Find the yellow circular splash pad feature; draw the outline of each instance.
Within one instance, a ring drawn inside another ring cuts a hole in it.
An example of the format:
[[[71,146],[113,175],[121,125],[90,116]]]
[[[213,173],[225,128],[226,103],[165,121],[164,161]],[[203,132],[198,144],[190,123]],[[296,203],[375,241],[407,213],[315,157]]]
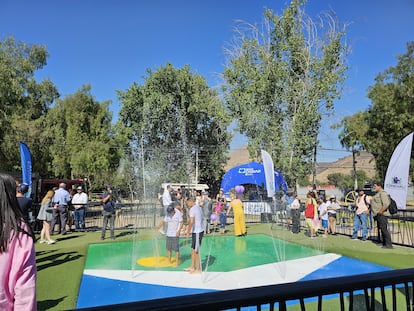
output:
[[[139,265],[147,267],[172,267],[176,265],[174,257],[173,259],[172,257],[171,262],[169,262],[167,257],[160,256],[158,257],[147,257],[139,259],[136,261]]]

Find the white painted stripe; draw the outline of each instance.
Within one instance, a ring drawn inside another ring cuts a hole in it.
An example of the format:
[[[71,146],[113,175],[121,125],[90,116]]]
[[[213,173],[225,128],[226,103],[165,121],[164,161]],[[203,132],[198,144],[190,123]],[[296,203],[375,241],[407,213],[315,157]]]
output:
[[[340,255],[329,253],[300,259],[296,259],[277,263],[268,264],[227,272],[203,272],[202,274],[194,275],[187,272],[175,271],[118,270],[88,269],[83,270],[85,275],[100,277],[131,282],[186,288],[198,288],[216,290],[225,290],[261,286],[293,282],[297,281],[307,275],[341,257]]]

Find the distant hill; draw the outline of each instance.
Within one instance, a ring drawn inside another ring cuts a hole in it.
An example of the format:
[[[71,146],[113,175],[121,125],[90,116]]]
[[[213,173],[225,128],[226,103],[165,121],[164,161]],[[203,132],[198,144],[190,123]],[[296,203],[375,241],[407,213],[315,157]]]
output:
[[[334,162],[325,162],[317,163],[316,174],[316,179],[320,182],[327,182],[327,175],[335,173],[350,174],[353,168],[352,163],[352,155],[341,158]],[[373,155],[365,151],[361,151],[359,155],[356,156],[356,170],[364,170],[369,178],[374,178],[375,174],[375,161]],[[247,147],[241,147],[241,148],[234,150],[229,153],[229,158],[225,167],[225,171],[227,171],[233,167],[253,161],[249,157]]]

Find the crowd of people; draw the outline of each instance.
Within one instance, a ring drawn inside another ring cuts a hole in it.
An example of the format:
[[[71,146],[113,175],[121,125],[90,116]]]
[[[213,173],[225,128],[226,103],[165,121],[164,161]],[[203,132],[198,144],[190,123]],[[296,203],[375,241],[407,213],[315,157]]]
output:
[[[368,221],[371,214],[377,223],[379,231],[378,239],[383,248],[392,248],[391,236],[388,227],[388,216],[391,216],[387,210],[390,203],[389,197],[383,188],[383,184],[378,181],[374,181],[373,186],[375,194],[372,198],[365,194],[364,189],[355,189],[357,195],[353,209],[354,214],[354,218],[351,240],[358,240],[358,231],[362,231],[361,241],[367,241],[368,235]],[[309,191],[306,196],[304,214],[306,227],[310,238],[314,238],[318,236],[320,231],[322,231],[321,235],[324,239],[329,235],[336,235],[337,212],[341,207],[337,201],[335,195],[331,195],[328,202],[324,196],[319,196],[313,191]],[[299,233],[301,227],[297,225],[300,221],[300,203],[297,195],[294,201],[290,206],[292,229],[292,233]]]
[[[36,262],[34,246],[36,239],[28,219],[31,203],[30,199],[23,199],[28,189],[27,185],[18,183],[9,175],[0,173],[0,268],[1,287],[0,292],[0,308],[6,310],[36,310]],[[234,218],[234,235],[243,237],[247,234],[242,202],[235,193],[231,193],[230,202],[222,201],[222,191],[217,195],[215,205],[207,191],[201,193],[189,191],[182,193],[167,186],[163,202],[167,203],[164,218],[158,226],[159,231],[166,224],[166,246],[169,262],[177,266],[180,262],[179,239],[183,234],[187,237],[191,237],[191,263],[184,270],[192,274],[201,274],[200,249],[204,234],[210,234],[214,215],[225,213],[227,217],[233,210]],[[370,212],[377,222],[383,248],[392,248],[391,236],[388,230],[387,209],[390,203],[389,196],[384,190],[382,182],[374,182],[375,195],[371,198],[367,197],[362,189],[357,189],[358,195],[355,202],[354,228],[351,239],[357,240],[358,232],[362,227],[362,242],[367,240],[367,220]],[[67,209],[67,204],[80,205],[75,207],[75,211],[80,209],[85,202],[82,188],[76,188],[78,196],[69,194],[65,184],[60,184],[58,189],[48,191],[42,200],[38,218],[44,222],[40,237],[40,242],[53,244],[50,235],[57,220],[61,221],[62,234],[64,234]],[[335,235],[335,218],[339,205],[333,195],[328,202],[322,197],[317,198],[315,192],[309,190],[305,204],[305,215],[310,237],[317,237],[319,224],[324,228],[321,236],[325,237],[329,234]],[[101,197],[104,208],[104,221],[101,238],[105,238],[106,225],[110,222],[110,237],[114,238],[115,201],[112,195],[113,188],[109,185]],[[292,212],[292,232],[297,233],[301,231],[298,222],[300,215],[300,199],[296,195],[289,205]],[[75,216],[76,228],[84,228],[83,212]],[[175,260],[171,257],[175,251]]]

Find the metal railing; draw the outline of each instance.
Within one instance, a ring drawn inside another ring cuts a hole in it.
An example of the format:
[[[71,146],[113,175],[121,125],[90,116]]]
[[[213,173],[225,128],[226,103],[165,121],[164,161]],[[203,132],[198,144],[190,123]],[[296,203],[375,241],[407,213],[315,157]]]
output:
[[[134,228],[138,229],[149,228],[154,228],[160,221],[163,217],[164,210],[159,203],[126,203],[117,205],[115,223],[115,229],[121,229]],[[395,215],[391,216],[388,220],[392,243],[403,246],[414,247],[414,209],[408,209],[406,210],[401,210]],[[245,214],[246,223],[250,223],[273,222],[274,224],[289,228],[288,211],[280,210],[272,214],[268,213],[254,214]],[[94,231],[102,229],[102,205],[95,203],[90,203],[85,206],[86,212],[85,222],[87,231]],[[352,236],[354,213],[346,207],[342,207],[337,213],[336,224],[336,233],[344,235]],[[369,238],[375,239],[379,236],[374,221],[371,216],[368,222],[369,228],[368,232]],[[40,221],[36,221],[34,228],[36,232],[40,231],[42,225]],[[305,229],[305,220],[302,212],[301,221],[301,227]],[[233,222],[232,214],[227,219],[227,224],[231,225]],[[37,205],[35,211],[39,210]],[[71,228],[74,229],[74,224]]]
[[[79,310],[90,311],[94,310],[109,311],[121,310],[125,311],[156,310],[178,310],[182,311],[189,310],[225,310],[232,309],[241,310],[245,307],[252,307],[258,310],[276,310],[285,311],[290,304],[299,304],[301,309],[306,311],[308,304],[312,304],[309,309],[315,310],[314,303],[318,311],[323,309],[330,299],[329,310],[405,310],[409,311],[414,310],[414,304],[413,300],[414,292],[413,282],[414,278],[414,268],[372,273],[362,275],[331,278],[318,282],[314,280],[274,285],[198,294],[151,300],[79,309]]]

